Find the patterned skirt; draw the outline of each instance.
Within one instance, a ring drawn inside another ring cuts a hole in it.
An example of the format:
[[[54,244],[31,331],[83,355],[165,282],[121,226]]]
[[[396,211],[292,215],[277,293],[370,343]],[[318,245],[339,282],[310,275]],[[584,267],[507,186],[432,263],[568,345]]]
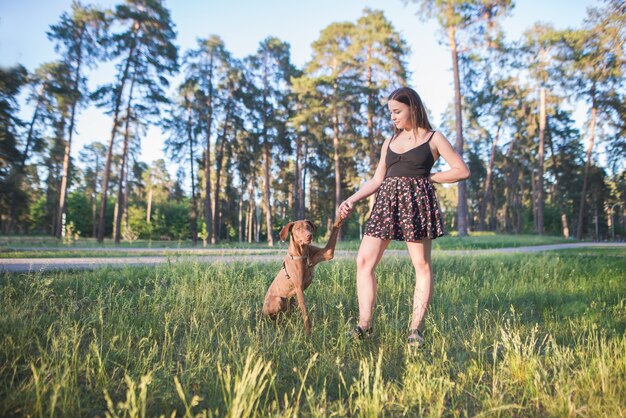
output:
[[[427,177],[386,177],[378,190],[375,203],[365,229],[365,235],[387,240],[410,241],[419,241],[426,238],[433,239],[444,235],[443,219],[434,187]]]

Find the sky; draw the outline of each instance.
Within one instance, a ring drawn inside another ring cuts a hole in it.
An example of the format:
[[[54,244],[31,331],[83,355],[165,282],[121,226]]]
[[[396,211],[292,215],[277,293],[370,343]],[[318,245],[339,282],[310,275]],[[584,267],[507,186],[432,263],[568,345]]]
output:
[[[268,36],[275,36],[291,45],[292,62],[301,69],[311,57],[311,45],[325,27],[334,22],[348,21],[356,22],[365,7],[381,11],[408,43],[411,51],[408,61],[408,67],[412,74],[409,84],[417,90],[433,117],[435,127],[442,123],[441,116],[453,97],[451,57],[436,20],[425,21],[416,15],[417,8],[415,4],[401,0],[325,0],[305,1],[283,0],[170,0],[166,2],[178,34],[177,43],[182,51],[195,47],[197,39],[217,34],[224,40],[226,47],[236,58],[242,58],[256,51],[260,42]],[[5,67],[20,63],[31,72],[41,64],[56,59],[53,44],[47,39],[46,32],[50,25],[57,22],[62,12],[70,10],[71,0],[0,0],[0,66]],[[523,32],[538,21],[552,23],[555,28],[579,27],[582,23],[588,7],[601,5],[596,0],[518,0],[510,16],[501,21],[508,40],[519,39]],[[107,143],[112,121],[102,110],[92,106],[82,110],[78,120],[72,154],[75,158],[83,146],[94,141]],[[164,136],[158,128],[151,127],[142,141],[140,160],[149,163],[159,158],[164,158],[163,147]],[[111,65],[103,65],[89,74],[90,88],[108,82],[114,77]],[[122,0],[82,0],[86,4],[97,4],[103,7],[112,7]],[[577,124],[581,129],[585,118],[584,108],[576,111]],[[22,117],[29,120],[32,110],[26,106],[22,106]]]

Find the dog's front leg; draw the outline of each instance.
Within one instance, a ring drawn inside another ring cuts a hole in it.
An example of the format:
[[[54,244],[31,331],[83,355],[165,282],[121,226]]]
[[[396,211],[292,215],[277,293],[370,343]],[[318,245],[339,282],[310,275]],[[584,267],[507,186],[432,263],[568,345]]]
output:
[[[315,265],[322,261],[327,261],[332,260],[334,256],[334,252],[336,245],[340,228],[340,222],[333,225],[331,233],[329,240],[324,248],[315,248],[314,251],[315,251],[311,258],[312,264]]]
[[[304,293],[302,287],[303,286],[298,286],[295,290],[296,295],[299,307],[300,307],[304,323],[306,333],[310,336],[311,334],[311,323],[305,303],[304,297]]]

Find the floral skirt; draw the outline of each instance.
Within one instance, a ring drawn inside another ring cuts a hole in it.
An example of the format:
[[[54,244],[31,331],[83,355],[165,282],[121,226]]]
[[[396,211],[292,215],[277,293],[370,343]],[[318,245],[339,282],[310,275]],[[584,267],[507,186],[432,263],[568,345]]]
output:
[[[414,241],[419,241],[426,238],[433,239],[444,235],[443,219],[434,187],[427,177],[386,177],[378,190],[375,203],[365,229],[365,235],[367,235],[385,240]]]

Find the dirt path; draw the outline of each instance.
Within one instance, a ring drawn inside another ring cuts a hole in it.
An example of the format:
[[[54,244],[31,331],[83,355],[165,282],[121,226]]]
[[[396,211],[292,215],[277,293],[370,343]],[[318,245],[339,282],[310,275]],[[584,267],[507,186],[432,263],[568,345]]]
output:
[[[171,262],[206,263],[255,262],[279,262],[282,258],[282,251],[271,249],[267,250],[215,249],[215,254],[207,255],[151,256],[132,257],[134,256],[117,257],[113,256],[109,257],[77,258],[14,258],[0,259],[0,272],[41,272],[55,270],[77,270],[94,269],[103,267],[150,266]],[[531,253],[555,250],[578,248],[626,248],[626,243],[571,243],[509,248],[504,248],[473,250],[437,250],[432,253],[438,255],[468,255],[491,254]],[[353,250],[342,250],[335,253],[336,259],[355,259],[357,251]],[[388,250],[385,255],[399,258],[408,257],[407,250]],[[130,249],[118,249],[110,248],[111,252]],[[133,249],[131,250],[145,252],[147,249]],[[152,249],[156,251],[163,251],[163,249]],[[207,250],[203,250],[205,255]]]

